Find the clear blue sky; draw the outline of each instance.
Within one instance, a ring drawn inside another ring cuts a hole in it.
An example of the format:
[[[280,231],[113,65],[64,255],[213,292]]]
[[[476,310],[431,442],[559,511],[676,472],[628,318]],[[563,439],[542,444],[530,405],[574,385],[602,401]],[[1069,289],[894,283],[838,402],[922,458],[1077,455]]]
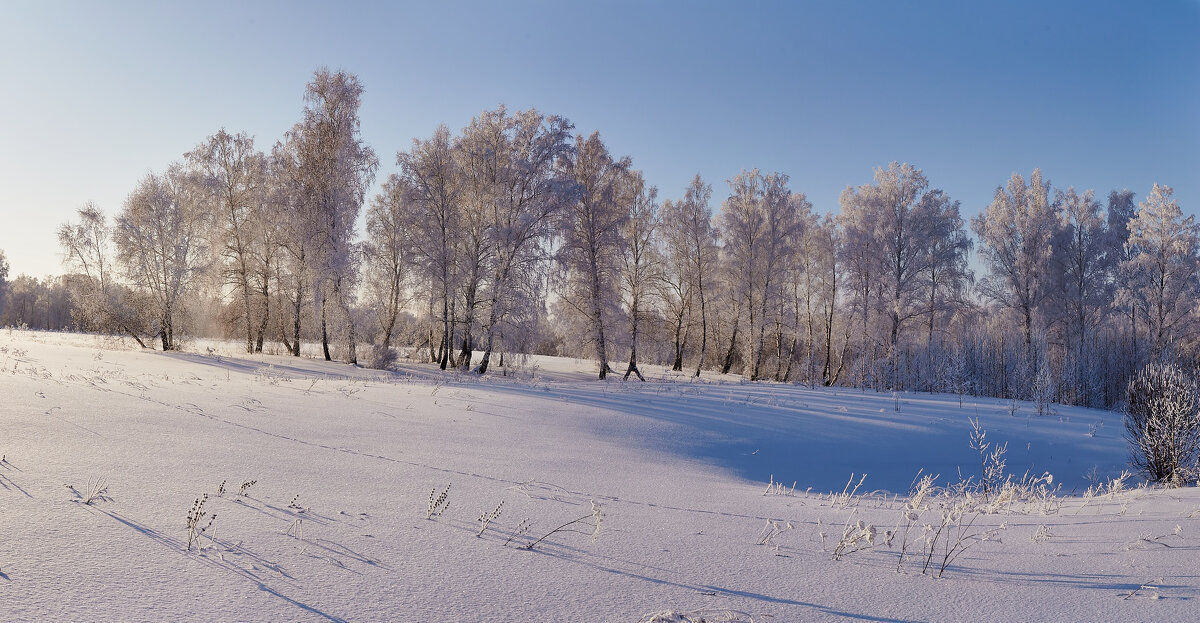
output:
[[[365,85],[362,133],[384,161],[379,180],[394,170],[394,153],[444,123],[457,132],[479,111],[502,104],[567,116],[581,133],[599,130],[613,152],[630,156],[663,197],[677,197],[697,171],[713,184],[715,205],[727,194],[726,180],[745,167],[789,173],[793,190],[807,193],[819,211],[835,211],[843,187],[871,182],[872,168],[896,159],[917,165],[972,216],[1011,174],[1040,167],[1056,187],[1094,188],[1103,197],[1113,188],[1130,188],[1142,199],[1155,181],[1173,186],[1186,213],[1200,208],[1200,1],[1080,2],[491,2],[339,3],[259,2],[11,2],[0,4],[0,242],[14,270],[39,276],[62,272],[53,230],[89,199],[113,215],[141,175],[165,166],[221,127],[251,133],[265,150],[299,118],[304,85],[319,65],[356,72]]]

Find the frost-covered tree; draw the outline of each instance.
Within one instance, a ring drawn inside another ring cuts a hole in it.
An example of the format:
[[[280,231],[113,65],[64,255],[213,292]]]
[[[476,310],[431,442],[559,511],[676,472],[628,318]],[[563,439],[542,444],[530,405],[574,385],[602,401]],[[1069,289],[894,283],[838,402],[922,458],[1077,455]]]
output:
[[[662,279],[662,263],[656,248],[657,231],[659,220],[656,187],[647,187],[641,172],[633,171],[624,178],[626,186],[624,193],[631,201],[628,217],[623,224],[621,233],[624,244],[621,250],[620,284],[630,328],[630,356],[624,378],[628,379],[630,374],[636,374],[639,380],[646,380],[638,367],[639,330],[643,324],[643,318],[650,313],[657,288]]]
[[[140,302],[129,290],[117,283],[113,266],[112,229],[105,214],[89,201],[77,211],[78,221],[63,223],[56,233],[63,252],[63,262],[68,272],[64,279],[73,302],[72,311],[76,325],[83,330],[130,335],[141,347],[146,348],[141,336],[147,332]]]
[[[858,341],[857,374],[856,382],[865,386],[874,384],[872,376],[875,353],[878,342],[872,329],[874,316],[878,315],[881,305],[880,284],[883,253],[873,232],[873,223],[869,220],[869,212],[864,210],[843,210],[837,216],[835,225],[840,231],[840,239],[838,263],[845,273],[844,279],[850,293],[849,314],[857,317],[855,321]],[[852,202],[854,190],[848,186],[842,195]]]
[[[662,302],[664,314],[673,336],[673,353],[671,370],[682,371],[685,352],[691,329],[695,295],[693,279],[687,252],[688,248],[686,232],[683,226],[682,203],[668,199],[662,204],[661,236],[662,254],[664,261],[659,297]]]
[[[695,285],[696,295],[700,308],[700,321],[701,345],[694,377],[699,377],[706,359],[709,329],[708,324],[709,314],[708,309],[709,289],[706,285],[705,271],[717,262],[717,243],[719,232],[714,226],[710,204],[712,191],[711,185],[705,184],[698,173],[686,189],[682,207],[682,213],[687,241],[687,255],[690,274]]]
[[[1054,286],[1053,298],[1060,312],[1072,354],[1077,366],[1085,365],[1085,348],[1092,332],[1100,326],[1111,304],[1113,292],[1110,278],[1111,240],[1100,205],[1091,189],[1078,194],[1073,187],[1065,191],[1057,191],[1055,202],[1059,216],[1059,227],[1052,241],[1052,255]]]
[[[464,371],[470,369],[474,351],[476,334],[480,329],[480,316],[487,302],[488,282],[492,269],[494,247],[492,241],[495,212],[493,199],[506,171],[502,161],[507,152],[503,147],[506,140],[502,125],[491,125],[466,132],[456,141],[455,150],[462,190],[462,207],[454,235],[454,241],[457,249],[454,267],[457,275],[461,311],[452,310],[462,328],[460,365]]]
[[[355,226],[367,191],[373,181],[378,162],[375,152],[361,139],[359,110],[363,88],[356,75],[319,69],[305,88],[303,118],[288,135],[294,141],[301,192],[314,261],[314,280],[325,359],[330,360],[327,306],[331,302],[337,305],[345,316],[348,356],[351,362],[356,361],[356,337],[350,308],[356,287],[357,261]]]
[[[802,360],[803,364],[802,379],[811,385],[815,383],[816,378],[818,331],[820,326],[821,274],[825,257],[831,250],[823,244],[824,238],[820,229],[820,217],[810,210],[798,214],[797,218],[801,221],[800,234],[796,246],[790,281],[794,309],[793,313],[796,328],[791,349],[793,359],[797,356],[802,322],[804,337]]]
[[[812,212],[811,205],[803,194],[793,193],[790,200],[794,205],[793,210],[796,223],[796,233],[791,244],[789,261],[784,266],[786,296],[780,297],[775,329],[776,361],[775,381],[790,380],[794,364],[802,363],[804,380],[811,383],[815,378],[818,313],[820,299],[818,271],[823,259],[821,255],[830,251],[821,244],[818,215]],[[788,348],[784,347],[785,342],[790,342]]]
[[[1135,348],[1137,343],[1137,314],[1132,295],[1132,280],[1122,273],[1122,268],[1130,258],[1126,244],[1130,234],[1128,223],[1137,215],[1137,205],[1132,191],[1126,189],[1111,191],[1108,198],[1107,213],[1107,223],[1110,277],[1114,281],[1115,295],[1114,307],[1128,320],[1129,335]],[[1132,353],[1136,359],[1138,353]]]
[[[106,216],[93,202],[89,202],[77,211],[78,221],[65,223],[58,228],[58,239],[64,253],[64,262],[72,271],[81,273],[90,279],[96,281],[102,293],[112,284],[112,253],[110,236],[111,232]]]
[[[922,278],[928,312],[928,321],[926,337],[926,350],[934,348],[934,338],[937,327],[946,325],[946,316],[969,305],[965,299],[967,286],[975,280],[968,264],[968,256],[974,244],[967,233],[960,213],[958,201],[943,200],[938,189],[928,202],[934,211],[932,235],[929,242],[929,259]]]
[[[1140,203],[1138,213],[1128,224],[1130,234],[1125,246],[1130,258],[1123,263],[1122,272],[1130,277],[1133,284],[1133,302],[1146,322],[1151,356],[1158,357],[1178,339],[1194,337],[1195,310],[1200,290],[1197,272],[1199,267],[1200,233],[1193,216],[1184,217],[1177,201],[1173,199],[1173,189],[1156,183],[1147,199]]]
[[[163,351],[176,348],[177,330],[181,328],[184,312],[181,303],[186,295],[193,292],[199,278],[208,269],[209,253],[207,237],[213,216],[203,203],[203,186],[198,174],[176,162],[163,174],[148,174],[128,197],[114,224],[113,236],[117,252],[116,257],[130,281],[150,297]]]
[[[218,256],[220,272],[226,286],[232,288],[240,303],[240,323],[244,331],[247,352],[255,352],[257,330],[258,350],[261,350],[262,333],[269,310],[269,298],[260,295],[264,288],[255,281],[262,278],[263,272],[259,265],[268,252],[263,247],[261,222],[273,216],[265,213],[264,179],[266,174],[266,160],[262,153],[255,150],[253,138],[243,133],[232,135],[222,129],[185,155],[189,167],[195,172],[203,190],[203,199],[213,214],[213,229],[210,235],[210,244]]]
[[[764,178],[764,193],[761,205],[765,235],[762,253],[759,258],[760,265],[755,272],[758,281],[755,285],[758,298],[758,335],[751,350],[753,363],[750,376],[753,381],[761,378],[768,326],[774,323],[781,332],[783,307],[785,294],[783,273],[794,263],[794,256],[803,223],[800,216],[810,211],[812,206],[802,193],[794,193],[787,188],[788,176],[780,173],[771,173]]]
[[[264,155],[264,165],[260,191],[260,204],[247,224],[250,233],[252,257],[252,272],[248,280],[260,305],[254,348],[254,352],[261,352],[271,326],[278,330],[281,341],[287,345],[283,322],[285,302],[282,289],[284,259],[287,253],[284,242],[286,236],[288,219],[285,211],[289,203],[285,200],[287,183],[274,168],[276,163],[273,157]]]
[[[840,349],[835,349],[835,331],[839,324],[839,318],[842,314],[842,271],[838,259],[844,257],[843,246],[844,235],[834,218],[827,214],[818,226],[806,228],[806,238],[814,241],[815,261],[808,266],[820,306],[822,326],[821,338],[823,343],[822,355],[823,359],[821,377],[823,384],[829,386],[836,385],[845,367],[846,353],[850,341],[849,322],[845,319],[841,319],[843,337]]]
[[[972,227],[979,239],[981,256],[990,273],[978,284],[981,294],[1005,308],[1013,310],[1018,314],[1024,339],[1026,359],[1031,359],[1032,355],[1035,320],[1050,290],[1048,286],[1052,238],[1057,228],[1058,217],[1049,199],[1049,182],[1043,182],[1040,169],[1034,169],[1028,184],[1018,172],[1013,174],[1006,187],[997,187],[993,201],[984,212],[972,219]]]
[[[485,350],[478,368],[480,375],[487,372],[493,351],[499,344],[507,323],[540,303],[528,296],[537,289],[538,272],[547,260],[545,243],[554,230],[559,211],[574,199],[574,183],[561,176],[559,162],[570,155],[572,148],[570,141],[572,125],[565,118],[544,115],[532,109],[510,115],[503,106],[494,111],[486,111],[472,121],[464,133],[463,144],[487,144],[493,151],[494,175],[489,176],[486,191],[488,220],[489,270],[486,299],[487,310],[483,328],[486,336]]]
[[[721,255],[724,275],[732,309],[732,327],[728,337],[729,343],[721,372],[728,373],[731,368],[732,358],[739,345],[738,337],[743,317],[748,315],[750,342],[753,340],[757,308],[754,297],[756,277],[764,245],[764,216],[761,206],[763,198],[763,178],[756,168],[751,171],[743,171],[727,181],[731,190],[729,197],[723,201],[719,218],[722,244]],[[743,347],[742,352],[743,367],[749,365],[749,359]]]
[[[743,362],[746,367],[745,374],[756,381],[761,373],[767,326],[783,292],[782,267],[790,261],[798,232],[797,205],[792,202],[786,174],[772,173],[764,176],[756,170],[742,172],[730,180],[731,194],[723,204],[721,215],[721,229],[730,277],[741,301],[740,307],[746,311],[748,329],[743,347]],[[731,335],[731,344],[737,340]]]
[[[366,225],[367,238],[363,247],[364,284],[369,294],[382,335],[380,345],[385,349],[390,348],[397,322],[405,302],[405,282],[409,272],[412,252],[412,234],[415,229],[413,215],[415,210],[410,203],[410,196],[397,176],[393,175],[384,183],[381,193],[374,198],[367,212]]]
[[[903,331],[912,319],[926,315],[932,319],[944,302],[939,300],[939,287],[943,296],[962,284],[967,245],[957,205],[939,189],[931,189],[922,171],[908,164],[893,162],[886,168],[875,169],[875,183],[845,190],[841,195],[842,217],[847,243],[864,247],[852,252],[857,270],[873,272],[880,312],[884,319],[885,342],[891,363],[893,386],[898,382],[897,358]],[[861,295],[866,305],[870,286],[864,285]],[[872,280],[868,273],[860,276],[860,280]]]
[[[265,249],[274,253],[274,249],[283,249],[276,256],[275,266],[271,272],[276,282],[276,289],[281,301],[285,301],[288,313],[286,318],[280,308],[280,338],[293,356],[300,356],[304,305],[312,298],[314,263],[316,258],[312,203],[306,200],[299,154],[299,140],[293,135],[275,143],[269,163],[267,200],[272,218],[261,225],[273,227],[274,244],[267,243]]]
[[[606,333],[606,327],[619,301],[619,281],[623,250],[626,244],[623,235],[633,201],[628,180],[632,164],[629,158],[614,159],[596,132],[585,139],[582,135],[577,136],[573,157],[566,163],[567,173],[576,185],[575,199],[561,211],[559,258],[566,271],[566,286],[562,292],[563,301],[586,319],[599,368],[599,378],[603,381],[610,370],[608,363],[611,338]]]
[[[664,201],[661,212],[661,229],[663,245],[664,273],[663,292],[670,320],[674,328],[675,346],[674,370],[682,372],[684,350],[694,314],[699,315],[700,346],[695,376],[699,376],[706,360],[710,327],[713,273],[718,259],[717,231],[713,224],[711,203],[712,188],[697,174],[686,189],[682,201]]]
[[[464,218],[461,200],[462,180],[449,131],[443,124],[428,140],[414,139],[411,150],[396,155],[401,174],[391,176],[385,186],[386,201],[397,211],[409,207],[408,223],[415,262],[436,288],[443,331],[438,365],[444,370],[451,364],[453,345],[453,311],[459,280],[457,256]]]

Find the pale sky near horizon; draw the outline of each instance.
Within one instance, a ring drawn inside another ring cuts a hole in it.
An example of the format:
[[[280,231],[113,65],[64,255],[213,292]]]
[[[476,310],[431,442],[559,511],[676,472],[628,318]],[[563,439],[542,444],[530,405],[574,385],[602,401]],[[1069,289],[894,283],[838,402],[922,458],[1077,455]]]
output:
[[[894,160],[911,162],[961,204],[965,218],[978,213],[1014,171],[1025,175],[1038,166],[1056,188],[1093,188],[1102,199],[1114,188],[1130,188],[1141,200],[1155,181],[1173,186],[1185,214],[1200,212],[1200,1],[1164,0],[1153,2],[516,2],[322,3],[292,2],[0,2],[0,246],[16,274],[55,275],[62,270],[54,230],[89,199],[113,216],[141,176],[164,168],[217,130],[247,131],[265,151],[300,117],[304,85],[321,65],[356,73],[363,83],[362,134],[383,161],[377,184],[394,170],[394,155],[444,123],[457,132],[479,111],[503,104],[566,116],[582,134],[598,129],[614,155],[629,155],[664,198],[678,197],[696,172],[714,186],[714,209],[727,194],[726,180],[745,168],[788,173],[793,190],[806,193],[819,212],[835,211],[842,188],[872,182],[872,169]]]

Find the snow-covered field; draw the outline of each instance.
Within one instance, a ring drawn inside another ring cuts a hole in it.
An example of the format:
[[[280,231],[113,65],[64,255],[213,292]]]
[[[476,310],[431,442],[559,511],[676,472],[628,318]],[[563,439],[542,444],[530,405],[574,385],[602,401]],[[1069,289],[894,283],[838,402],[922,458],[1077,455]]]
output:
[[[647,383],[593,380],[591,362],[542,358],[482,379],[409,363],[387,373],[305,358],[236,355],[236,345],[194,344],[190,353],[141,352],[100,337],[1,330],[0,352],[0,621],[643,621],[825,621],[1183,621],[1200,619],[1200,496],[1197,489],[1153,490],[1134,487],[1097,495],[1084,492],[1119,475],[1128,457],[1118,413],[1059,407],[1040,417],[1030,404],[967,397],[814,389],[707,376],[699,382],[652,368]],[[944,507],[966,505],[963,496],[908,497],[920,469],[942,486],[980,474],[979,452],[969,448],[970,418],[978,418],[992,444],[1007,442],[1007,473],[1053,474],[1057,495],[1043,486],[982,513],[971,509],[936,537]],[[206,493],[197,541],[188,550],[187,514]],[[946,547],[958,553],[937,578]],[[928,542],[935,543],[931,566],[922,574]],[[444,501],[429,518],[431,502],[449,486]],[[854,495],[838,495],[868,474]]]

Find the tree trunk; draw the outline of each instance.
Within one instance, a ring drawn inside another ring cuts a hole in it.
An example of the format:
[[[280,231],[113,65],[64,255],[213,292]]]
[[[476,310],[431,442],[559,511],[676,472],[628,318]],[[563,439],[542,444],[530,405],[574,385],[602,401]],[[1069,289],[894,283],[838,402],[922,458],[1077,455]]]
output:
[[[936,300],[937,278],[935,273],[931,273],[931,284],[929,317],[926,348],[928,352],[932,345],[933,334],[935,329],[936,308],[937,310]]]
[[[481,375],[486,373],[489,364],[490,358],[493,348],[493,333],[489,330],[486,348],[478,368],[478,373]]]
[[[805,302],[806,312],[806,353],[805,357],[807,362],[807,380],[810,387],[815,387],[815,369],[816,365],[815,360],[815,343],[814,318],[812,304],[812,294],[811,283],[806,281],[806,298]],[[797,306],[797,315],[799,315],[799,310]]]
[[[327,322],[326,303],[326,298],[323,290],[320,297],[321,317],[321,341],[324,357],[327,362],[332,360],[329,346]]]
[[[845,353],[848,348],[850,336],[849,337],[851,322],[846,322],[846,340],[844,345],[838,373],[831,376],[832,358],[832,335],[836,310],[837,289],[835,281],[830,292],[828,305],[823,312],[823,317],[825,333],[825,355],[822,373],[822,381],[825,386],[832,386],[845,363]]]
[[[292,346],[290,342],[287,337],[286,331],[281,319],[279,326],[280,334],[280,338],[282,342],[285,346],[286,351],[290,354],[292,351]]]
[[[1032,309],[1028,306],[1023,306],[1023,321],[1024,337],[1026,356],[1027,360],[1031,358],[1032,352]]]
[[[898,340],[900,324],[899,311],[898,313],[899,300],[895,301],[891,315],[891,324],[889,350],[889,365],[891,369],[891,389],[896,390],[900,389],[898,379],[899,375],[898,364]]]
[[[759,333],[753,367],[752,380],[759,380],[761,376],[761,366],[763,355],[765,348],[766,329],[768,317],[768,312],[770,296],[770,280],[764,286],[762,297],[762,303],[760,313],[760,322]]]
[[[135,332],[127,328],[123,328],[139,345],[143,349],[148,348],[144,342]]]
[[[607,373],[612,369],[608,366],[604,331],[601,323],[597,323],[597,347],[596,347],[599,364],[599,380],[605,380]]]
[[[703,280],[701,276],[698,280],[698,294],[700,299],[701,311],[701,331],[702,331],[700,352],[696,370],[694,377],[700,377],[706,355],[707,339],[707,332],[706,300],[704,295]]]
[[[173,320],[173,302],[167,302],[165,310],[161,319],[161,330],[162,350],[165,351],[174,350],[173,328],[172,324]]]
[[[675,357],[672,366],[672,371],[683,371],[683,349],[685,344],[686,338],[683,332],[683,311],[681,310],[677,318],[675,333]]]
[[[593,260],[591,272],[591,307],[595,332],[596,352],[599,364],[599,380],[605,380],[607,374],[610,370],[607,360],[607,345],[603,319],[603,311],[602,290],[600,280],[600,273],[597,261]],[[594,251],[592,257],[597,256]]]
[[[721,375],[729,373],[733,363],[733,358],[735,353],[740,323],[738,317],[735,315],[734,323],[729,345],[720,370]]]
[[[781,303],[780,313],[776,323],[776,352],[777,364],[776,362],[775,380],[781,382],[786,380],[786,376],[783,376],[784,360],[784,347],[785,337],[782,330],[783,325],[782,320],[784,315]],[[797,318],[797,326],[793,334],[793,339],[790,346],[790,352],[787,358],[787,368],[789,377],[796,345],[798,338],[799,329],[798,324],[799,319]]]
[[[487,328],[487,338],[485,350],[480,363],[477,369],[480,375],[485,374],[489,366],[491,355],[493,351],[496,328],[495,328],[500,316],[497,297],[493,295],[489,313],[489,318]],[[497,282],[507,281],[502,276],[506,273],[497,274]]]
[[[827,378],[825,382],[825,386],[832,386],[836,384],[841,374],[845,368],[846,354],[848,350],[850,341],[850,330],[847,326],[846,336],[845,334],[843,344],[839,358],[838,369],[833,373],[831,378]]]
[[[327,326],[324,310],[322,310],[321,329],[321,343],[323,355],[326,361],[332,361],[331,352],[329,346]]]
[[[632,298],[630,314],[631,324],[631,351],[628,366],[623,378],[627,380],[631,373],[636,374],[637,378],[644,382],[645,380],[637,365],[637,347],[638,333],[639,301],[636,295]]]
[[[472,282],[467,288],[465,295],[465,316],[463,324],[464,328],[464,336],[462,342],[462,347],[459,359],[461,369],[465,372],[469,370],[473,355],[473,351],[474,345],[472,333],[472,327],[474,319],[474,312],[476,304],[476,287]],[[503,366],[502,361],[499,365]]]
[[[389,318],[384,328],[384,333],[382,341],[382,346],[385,350],[390,348],[393,331],[397,315],[393,314]]]
[[[270,304],[269,287],[265,277],[261,291],[263,302],[262,318],[257,331],[254,352],[261,353],[264,345],[265,334],[268,328],[270,319]]]
[[[748,339],[744,350],[743,375],[748,375],[751,381],[758,381],[759,367],[762,346],[765,341],[765,316],[757,314],[751,295],[748,306],[750,310]],[[755,334],[756,323],[760,324],[760,337],[756,339]]]
[[[253,353],[254,341],[252,317],[251,308],[250,289],[247,276],[246,277],[243,267],[243,272],[241,276],[242,295],[244,308],[244,315],[246,331],[246,343],[247,353]]]
[[[791,378],[791,371],[795,362],[797,349],[799,345],[799,327],[797,327],[789,348],[786,367],[783,372],[782,376],[779,380],[786,382]]]
[[[469,370],[473,355],[473,342],[469,327],[465,327],[458,360],[458,367],[463,371]]]
[[[392,281],[392,287],[389,298],[386,321],[384,325],[384,333],[382,346],[385,350],[390,348],[392,336],[400,307],[400,282],[399,278],[394,277]]]
[[[342,290],[339,277],[338,287],[335,291],[335,296],[338,301],[340,307],[346,316],[347,330],[347,352],[348,362],[357,365],[357,338],[353,314]]]
[[[301,318],[303,298],[302,286],[298,284],[295,298],[293,304],[294,317],[293,332],[292,355],[296,357],[300,357],[301,345],[300,341],[301,329]]]
[[[451,346],[451,336],[450,332],[451,324],[448,284],[448,280],[443,280],[443,294],[442,298],[443,306],[442,314],[443,318],[443,333],[441,345],[439,348],[439,369],[446,370],[449,363],[449,353]]]

